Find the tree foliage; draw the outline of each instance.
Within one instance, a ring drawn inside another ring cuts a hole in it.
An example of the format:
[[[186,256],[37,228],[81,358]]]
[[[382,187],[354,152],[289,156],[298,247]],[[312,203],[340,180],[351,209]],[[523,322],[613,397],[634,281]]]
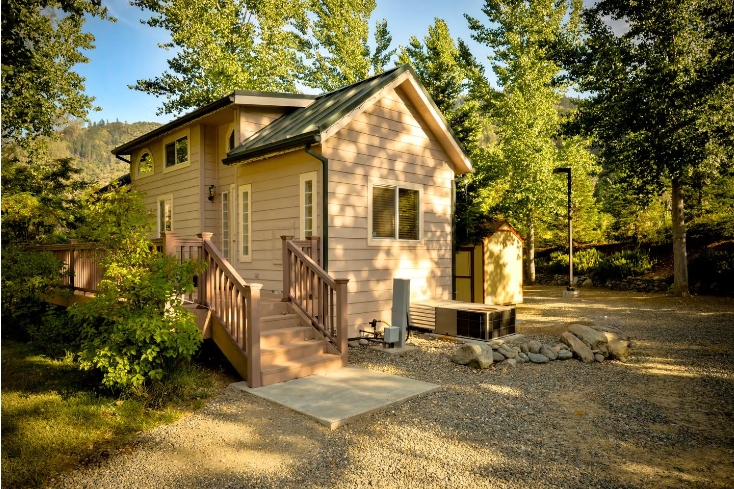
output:
[[[392,38],[387,28],[387,23],[384,19],[376,24],[375,37],[375,48],[373,53],[368,43],[369,37],[369,20],[372,12],[376,6],[376,0],[312,0],[311,8],[315,18],[312,25],[313,47],[313,60],[305,75],[305,82],[308,86],[320,89],[325,92],[331,91],[367,78],[372,70],[372,74],[378,74],[382,72],[395,51],[390,49]]]
[[[203,106],[238,89],[251,90],[297,92],[296,82],[304,71],[302,53],[310,48],[308,34],[307,0],[253,0],[241,1],[201,0],[185,0],[170,2],[163,0],[133,0],[131,4],[151,11],[153,16],[145,22],[148,26],[166,29],[171,34],[171,41],[159,46],[167,50],[175,50],[176,54],[168,62],[168,70],[153,79],[139,80],[132,88],[166,99],[157,113],[178,113],[190,108]]]
[[[93,107],[94,98],[84,93],[84,78],[72,70],[76,64],[89,62],[82,50],[93,49],[94,35],[82,31],[86,14],[114,21],[102,6],[100,0],[2,0],[2,52],[1,57],[2,79],[2,138],[20,145],[27,150],[40,136],[55,137],[55,131],[59,124],[69,116],[84,118]]]
[[[568,127],[568,131],[590,136],[600,148],[604,161],[633,193],[647,195],[660,194],[667,183],[671,184],[676,292],[685,296],[688,289],[682,187],[693,173],[716,175],[731,168],[734,149],[734,14],[731,2],[690,0],[656,0],[642,4],[626,0],[602,0],[584,12],[585,42],[575,43],[562,40],[556,56],[568,71],[566,78],[576,81],[582,90],[592,94],[580,103],[580,109]],[[619,35],[605,22],[607,18],[624,19],[630,29]]]
[[[153,16],[144,22],[150,26],[164,28],[171,34],[172,40],[160,47],[177,52],[168,62],[168,70],[153,79],[139,80],[132,88],[166,99],[158,113],[179,113],[187,109],[203,106],[236,90],[252,90],[297,92],[300,84],[329,91],[382,72],[394,53],[390,46],[392,40],[385,19],[375,24],[374,50],[369,47],[369,19],[375,7],[375,0],[249,0],[241,2],[230,0],[186,0],[171,2],[160,0],[133,0],[132,4],[152,12]]]
[[[596,170],[594,160],[586,143],[578,138],[562,140],[557,137],[561,118],[558,108],[568,86],[553,83],[562,70],[550,57],[549,43],[575,39],[579,33],[580,0],[560,1],[549,0],[526,2],[518,0],[487,0],[482,10],[489,20],[487,25],[467,15],[473,39],[492,47],[495,53],[489,58],[501,89],[485,98],[484,106],[490,115],[498,140],[488,153],[486,173],[494,175],[494,180],[484,190],[484,205],[517,223],[523,223],[527,231],[529,280],[534,281],[534,247],[535,233],[539,223],[560,218],[565,207],[565,181],[552,173],[555,167],[571,167],[574,185],[572,198],[577,218],[584,205],[589,209],[593,187],[588,184],[588,175]]]

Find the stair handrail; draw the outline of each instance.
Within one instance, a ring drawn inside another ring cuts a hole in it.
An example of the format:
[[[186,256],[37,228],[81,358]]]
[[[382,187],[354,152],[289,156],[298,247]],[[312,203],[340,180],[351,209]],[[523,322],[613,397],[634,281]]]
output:
[[[215,314],[224,328],[247,357],[247,383],[250,388],[261,386],[260,329],[260,317],[259,306],[262,284],[247,284],[211,241],[212,233],[201,233],[197,235],[202,241],[202,259],[207,265],[206,269],[199,277],[199,300]]]
[[[342,365],[346,365],[348,360],[348,307],[347,286],[350,279],[338,279],[332,277],[304,252],[292,236],[281,236],[283,246],[282,250],[283,276],[283,302],[289,302],[299,310],[308,318],[312,325],[341,355]]]

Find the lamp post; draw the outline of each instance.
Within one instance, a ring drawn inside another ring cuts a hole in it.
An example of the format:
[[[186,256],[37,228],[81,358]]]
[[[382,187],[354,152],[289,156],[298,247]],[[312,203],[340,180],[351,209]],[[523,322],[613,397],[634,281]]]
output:
[[[573,284],[573,255],[572,232],[571,198],[571,167],[562,167],[560,168],[555,168],[553,171],[554,174],[559,174],[563,173],[567,174],[567,183],[568,203],[567,207],[568,221],[569,258],[569,282],[567,290],[570,291],[574,291]]]

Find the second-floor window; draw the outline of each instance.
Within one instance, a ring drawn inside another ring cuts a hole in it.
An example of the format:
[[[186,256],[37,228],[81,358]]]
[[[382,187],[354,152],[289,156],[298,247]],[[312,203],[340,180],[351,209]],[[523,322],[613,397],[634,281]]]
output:
[[[170,143],[166,144],[165,149],[165,166],[168,168],[178,165],[188,163],[189,159],[189,151],[188,136],[183,136]]]

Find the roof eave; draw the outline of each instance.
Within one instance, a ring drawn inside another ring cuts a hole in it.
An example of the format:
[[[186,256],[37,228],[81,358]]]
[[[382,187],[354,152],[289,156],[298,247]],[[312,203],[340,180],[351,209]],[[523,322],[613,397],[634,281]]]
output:
[[[230,156],[222,160],[222,164],[231,165],[244,160],[250,160],[262,157],[266,157],[271,154],[286,150],[306,144],[315,144],[320,143],[320,131],[311,131],[311,132],[303,134],[253,149],[252,151],[246,150]]]
[[[214,111],[218,110],[234,103],[235,97],[233,93],[220,99],[161,126],[129,142],[115,148],[111,151],[113,155],[123,155],[130,154],[132,149],[149,140],[153,139],[174,129],[206,115]]]

